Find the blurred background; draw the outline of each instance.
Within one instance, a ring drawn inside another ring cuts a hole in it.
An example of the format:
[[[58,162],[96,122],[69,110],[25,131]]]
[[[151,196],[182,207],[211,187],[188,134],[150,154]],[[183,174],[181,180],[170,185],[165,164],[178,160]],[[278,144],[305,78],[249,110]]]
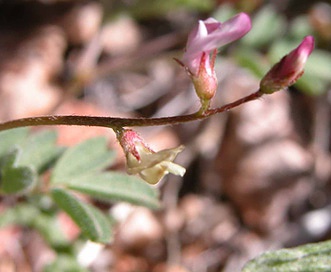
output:
[[[113,214],[118,221],[112,244],[104,246],[78,241],[78,228],[64,215],[58,215],[63,230],[72,242],[77,244],[78,263],[82,267],[72,271],[112,271],[119,272],[152,271],[191,272],[240,271],[246,261],[268,250],[331,239],[331,138],[331,1],[297,0],[204,0],[116,0],[85,1],[73,0],[0,0],[0,121],[31,116],[54,114],[69,114],[144,117],[155,117],[188,114],[199,109],[199,101],[185,72],[172,58],[181,58],[188,33],[197,21],[211,16],[223,21],[240,12],[246,12],[252,17],[253,29],[242,39],[220,49],[216,66],[220,86],[212,106],[221,106],[257,90],[261,78],[267,70],[285,54],[297,46],[305,35],[313,35],[316,40],[316,47],[307,64],[305,75],[287,91],[276,93],[207,120],[169,127],[138,128],[138,130],[154,150],[169,148],[184,144],[186,148],[176,161],[188,169],[183,179],[169,175],[159,187],[163,208],[156,212],[140,207],[118,204],[94,203]],[[11,226],[0,229],[0,271],[43,271],[48,264],[48,271],[66,271],[51,264],[59,253],[50,248],[36,231],[25,227]],[[98,135],[108,136],[110,147],[118,150],[117,168],[125,170],[125,163],[112,131],[103,128],[57,127],[60,145],[73,145],[85,139]],[[0,203],[0,212],[7,206]]]

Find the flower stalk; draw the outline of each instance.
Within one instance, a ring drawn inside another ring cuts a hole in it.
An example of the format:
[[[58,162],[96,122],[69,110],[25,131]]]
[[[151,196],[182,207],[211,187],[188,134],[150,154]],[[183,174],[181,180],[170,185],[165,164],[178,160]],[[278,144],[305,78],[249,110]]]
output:
[[[259,90],[243,98],[237,100],[233,102],[217,108],[209,109],[202,114],[198,111],[194,113],[186,115],[166,117],[156,118],[125,118],[117,117],[95,116],[67,115],[55,115],[32,117],[17,119],[0,123],[0,131],[21,127],[36,126],[42,126],[63,125],[86,126],[106,127],[107,128],[117,129],[127,127],[141,127],[152,126],[173,125],[195,121],[202,120],[217,114],[228,111],[250,101],[257,99],[263,95]]]

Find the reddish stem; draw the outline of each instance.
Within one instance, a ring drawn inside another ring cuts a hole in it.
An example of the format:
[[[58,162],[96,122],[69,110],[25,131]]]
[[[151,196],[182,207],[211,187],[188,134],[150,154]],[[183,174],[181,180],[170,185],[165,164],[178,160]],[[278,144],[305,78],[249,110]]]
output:
[[[0,123],[0,131],[21,127],[31,126],[54,125],[66,125],[89,126],[109,127],[115,129],[126,127],[172,125],[193,121],[205,119],[216,114],[224,112],[236,107],[244,103],[257,99],[264,94],[259,91],[251,94],[234,102],[230,103],[218,108],[206,110],[202,115],[198,112],[191,114],[179,116],[156,118],[125,118],[113,117],[91,116],[67,115],[57,115],[33,117],[23,118]]]

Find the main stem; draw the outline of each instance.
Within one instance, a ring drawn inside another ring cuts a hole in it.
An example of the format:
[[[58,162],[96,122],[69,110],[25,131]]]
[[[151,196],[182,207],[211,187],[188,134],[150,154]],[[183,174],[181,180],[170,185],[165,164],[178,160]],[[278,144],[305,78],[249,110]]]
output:
[[[179,116],[156,118],[121,118],[113,117],[91,116],[67,115],[57,115],[33,117],[23,118],[0,123],[0,131],[21,127],[31,126],[54,125],[67,125],[90,126],[95,126],[113,128],[113,129],[127,127],[173,125],[193,121],[205,119],[216,114],[232,109],[244,103],[257,99],[264,94],[259,91],[251,94],[234,102],[230,103],[218,108],[206,110],[206,111],[202,113],[198,112],[191,114]]]

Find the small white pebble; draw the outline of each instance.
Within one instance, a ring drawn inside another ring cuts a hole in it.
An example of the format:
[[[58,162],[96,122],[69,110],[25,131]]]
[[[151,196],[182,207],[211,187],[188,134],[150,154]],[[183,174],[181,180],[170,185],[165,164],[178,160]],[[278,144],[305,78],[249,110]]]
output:
[[[77,257],[77,259],[78,263],[84,267],[87,267],[91,265],[97,258],[100,253],[104,247],[104,245],[102,244],[96,243],[89,241],[87,241],[79,253]]]
[[[307,213],[304,217],[303,215],[302,222],[303,226],[307,232],[314,236],[321,236],[325,234],[330,227],[331,225],[331,210],[330,212],[331,207],[327,207],[329,208],[325,208]]]

